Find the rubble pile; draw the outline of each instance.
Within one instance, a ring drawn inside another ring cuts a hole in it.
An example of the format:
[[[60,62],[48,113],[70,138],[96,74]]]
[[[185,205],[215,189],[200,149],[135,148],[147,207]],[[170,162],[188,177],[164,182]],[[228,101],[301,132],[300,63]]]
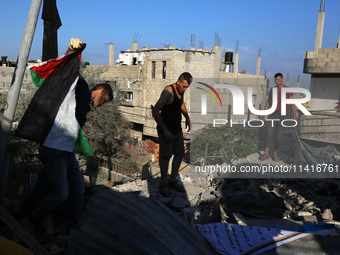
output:
[[[192,223],[202,223],[221,222],[238,223],[238,219],[235,218],[235,214],[245,217],[264,219],[284,219],[302,222],[309,222],[313,223],[322,222],[333,222],[340,221],[340,180],[334,179],[259,179],[226,179],[218,173],[196,173],[191,171],[179,172],[180,180],[186,191],[185,193],[180,193],[172,190],[173,197],[163,197],[158,190],[160,178],[152,178],[145,180],[138,180],[113,187],[113,189],[122,192],[138,192],[143,196],[154,198],[165,204],[187,220]],[[237,163],[249,162],[247,158],[234,162]],[[248,156],[251,158],[258,158],[258,154]]]
[[[112,180],[102,184],[116,191],[137,193],[141,196],[158,200],[191,224],[204,224],[220,222],[247,225],[255,224],[251,219],[262,220],[255,223],[263,223],[262,227],[279,227],[278,222],[286,226],[293,222],[297,226],[305,224],[331,223],[339,230],[340,224],[340,179],[297,179],[289,178],[263,179],[245,178],[241,179],[225,178],[222,173],[197,172],[191,171],[189,167],[181,168],[178,179],[185,189],[182,193],[171,189],[173,197],[163,197],[159,192],[160,176],[157,167],[153,166],[157,172],[146,178],[139,177],[129,178],[127,183],[117,185],[120,181],[116,182]],[[55,231],[60,233],[43,246],[50,252],[55,251],[55,254],[62,254],[66,250],[68,233]],[[233,162],[234,165],[245,164],[253,161],[256,165],[259,154],[254,154],[243,159],[239,159]],[[90,192],[101,186],[91,182],[90,177],[85,175],[85,181],[88,185]],[[1,234],[15,241],[16,238],[8,228],[1,228]],[[108,180],[108,176],[113,176],[112,172],[102,171],[95,177],[99,179]],[[286,164],[282,161],[278,162],[270,161],[269,164]],[[55,228],[60,225],[55,223]]]

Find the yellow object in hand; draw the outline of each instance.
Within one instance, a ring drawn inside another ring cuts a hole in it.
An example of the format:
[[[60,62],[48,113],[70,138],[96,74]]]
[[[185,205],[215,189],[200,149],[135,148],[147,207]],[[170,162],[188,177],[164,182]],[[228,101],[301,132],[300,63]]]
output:
[[[73,50],[80,48],[82,43],[83,43],[80,39],[76,38],[71,38],[69,46],[70,49]]]

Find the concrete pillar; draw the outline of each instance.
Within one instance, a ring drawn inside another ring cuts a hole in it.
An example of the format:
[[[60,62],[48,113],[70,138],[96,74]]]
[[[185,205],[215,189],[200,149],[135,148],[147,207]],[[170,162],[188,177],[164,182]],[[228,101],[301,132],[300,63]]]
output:
[[[225,57],[222,57],[222,65],[221,70],[225,72],[226,70]]]
[[[260,68],[261,62],[261,58],[259,55],[257,58],[256,71],[256,75],[259,76],[260,74]]]
[[[286,84],[285,85],[289,87],[289,73],[287,73]]]
[[[320,11],[318,15],[317,31],[316,32],[315,48],[314,51],[317,57],[318,51],[322,46],[323,31],[324,27],[325,12],[321,11]]]
[[[109,65],[114,65],[114,44],[110,44],[109,47]]]
[[[136,42],[132,42],[132,46],[131,50],[133,51],[137,51],[137,43]]]
[[[214,67],[215,71],[214,71],[215,73],[214,78],[220,78],[220,71],[221,55],[221,49],[218,45],[214,45],[215,59],[215,69]]]
[[[234,74],[237,75],[238,75],[238,67],[239,53],[237,52],[235,52],[234,63]]]

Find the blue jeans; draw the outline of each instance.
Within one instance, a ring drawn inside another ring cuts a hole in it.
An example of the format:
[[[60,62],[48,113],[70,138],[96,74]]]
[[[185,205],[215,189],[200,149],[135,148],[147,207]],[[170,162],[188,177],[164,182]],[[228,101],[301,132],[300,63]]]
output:
[[[82,208],[85,190],[85,187],[82,175],[79,169],[79,165],[74,153],[53,149],[42,146],[39,149],[40,160],[44,166],[43,170],[50,188],[51,192],[47,194],[34,210],[32,212],[32,217],[40,221],[44,216],[67,200],[68,200],[69,216],[69,222],[71,226],[77,224],[82,216]]]

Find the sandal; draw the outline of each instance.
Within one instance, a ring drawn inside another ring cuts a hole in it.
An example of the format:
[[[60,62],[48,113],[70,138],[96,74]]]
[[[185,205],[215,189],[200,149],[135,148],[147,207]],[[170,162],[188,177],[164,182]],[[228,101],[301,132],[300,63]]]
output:
[[[273,160],[276,161],[280,161],[280,160],[277,154],[274,154],[272,157]]]
[[[160,185],[159,189],[162,196],[167,197],[171,197],[172,195],[172,194],[169,189],[168,186],[169,185],[164,184],[162,185]]]
[[[269,155],[267,154],[263,154],[259,159],[259,160],[264,161],[264,160],[269,158]]]
[[[170,181],[170,179],[168,182],[168,186],[173,189],[179,192],[185,192],[185,188],[184,187],[180,185],[178,181]]]

